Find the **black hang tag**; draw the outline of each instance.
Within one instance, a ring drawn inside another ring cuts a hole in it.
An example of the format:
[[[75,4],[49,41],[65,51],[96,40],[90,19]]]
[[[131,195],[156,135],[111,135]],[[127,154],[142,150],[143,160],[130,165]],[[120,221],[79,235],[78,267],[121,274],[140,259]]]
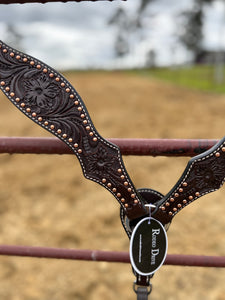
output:
[[[166,232],[162,224],[158,221],[156,219],[147,217],[143,219],[137,224],[132,233],[130,244],[130,258],[132,266],[137,273],[141,275],[146,276],[153,274],[158,269],[161,267],[166,257],[168,245],[167,236]]]

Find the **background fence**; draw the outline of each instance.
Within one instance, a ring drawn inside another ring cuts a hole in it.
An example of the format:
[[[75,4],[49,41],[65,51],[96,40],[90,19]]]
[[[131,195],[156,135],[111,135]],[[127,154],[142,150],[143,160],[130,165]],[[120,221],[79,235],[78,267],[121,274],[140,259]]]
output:
[[[175,139],[171,140],[167,139],[119,139],[113,138],[108,140],[116,144],[120,147],[122,155],[141,155],[164,156],[192,156],[204,152],[215,144],[218,140],[193,140],[195,139],[187,140]],[[0,245],[0,255],[21,256],[45,258],[66,259],[76,260],[101,261],[123,263],[130,263],[129,254],[125,252],[87,250],[65,249],[56,248],[38,247],[20,246]],[[56,138],[38,138],[4,137],[0,137],[0,153],[15,153],[56,154],[74,154],[63,142]],[[167,255],[165,262],[166,265],[180,265],[187,266],[210,267],[225,267],[225,256],[173,255]]]

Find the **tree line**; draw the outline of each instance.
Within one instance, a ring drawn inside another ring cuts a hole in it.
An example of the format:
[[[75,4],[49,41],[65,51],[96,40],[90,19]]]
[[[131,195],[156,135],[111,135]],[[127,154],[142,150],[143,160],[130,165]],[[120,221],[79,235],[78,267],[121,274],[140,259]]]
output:
[[[195,61],[200,53],[204,50],[203,41],[204,37],[203,32],[204,25],[206,20],[204,10],[206,6],[210,6],[213,2],[213,0],[193,0],[191,4],[189,9],[184,11],[180,11],[176,17],[177,19],[173,22],[179,22],[179,31],[174,33],[176,41],[192,54],[193,60]],[[116,56],[121,57],[126,56],[129,52],[131,47],[129,38],[130,34],[136,32],[141,31],[144,27],[144,16],[145,18],[147,13],[150,20],[151,16],[151,6],[157,2],[160,4],[160,0],[140,0],[139,5],[134,16],[129,15],[123,8],[119,8],[112,17],[109,21],[109,24],[118,28],[117,33],[115,39],[115,45],[114,47]],[[146,59],[151,66],[155,57],[154,49],[150,49],[147,55]],[[170,5],[169,0],[166,5]]]

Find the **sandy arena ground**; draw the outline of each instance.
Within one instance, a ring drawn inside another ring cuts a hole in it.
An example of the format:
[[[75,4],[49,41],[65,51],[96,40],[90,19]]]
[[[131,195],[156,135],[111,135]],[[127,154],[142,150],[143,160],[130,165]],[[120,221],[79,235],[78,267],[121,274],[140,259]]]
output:
[[[1,244],[41,246],[83,249],[94,249],[127,251],[129,246],[127,238],[120,224],[119,216],[119,205],[109,192],[96,184],[87,180],[82,176],[81,169],[75,156],[69,155],[14,155],[0,154],[0,234]],[[225,135],[225,96],[192,91],[152,79],[116,72],[100,73],[85,73],[67,74],[67,78],[72,82],[85,102],[95,125],[101,135],[105,137],[162,138],[209,138],[218,139]],[[129,264],[121,264],[39,259],[6,257],[0,257],[0,299],[15,300],[97,300],[136,299],[132,289],[133,275]],[[186,208],[175,217],[169,231],[169,254],[190,254],[225,255],[225,222],[223,213],[225,204],[225,190],[223,189],[200,199]],[[225,269],[215,269],[163,266],[152,279],[153,287],[152,300],[180,300],[186,299],[225,300]],[[165,194],[170,190],[185,168],[188,158],[142,157],[124,157],[128,171],[137,188],[151,187]],[[29,120],[8,102],[1,93],[0,128],[0,136],[49,136],[51,135]]]

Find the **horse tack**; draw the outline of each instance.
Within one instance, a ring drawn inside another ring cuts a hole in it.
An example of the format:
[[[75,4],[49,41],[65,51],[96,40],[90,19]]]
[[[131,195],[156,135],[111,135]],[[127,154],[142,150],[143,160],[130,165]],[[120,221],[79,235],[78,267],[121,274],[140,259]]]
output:
[[[84,104],[77,92],[64,77],[48,66],[39,61],[34,58],[17,51],[0,42],[0,61],[1,65],[0,74],[0,84],[3,91],[13,104],[23,112],[29,118],[65,142],[73,151],[79,160],[85,177],[98,183],[103,186],[113,194],[125,211],[130,220],[146,214],[146,210],[124,166],[119,148],[115,145],[107,141],[100,136],[94,126],[91,120]]]
[[[169,193],[165,196],[151,189],[136,189],[125,168],[120,152],[119,147],[107,141],[98,133],[93,124],[83,101],[75,89],[63,76],[53,69],[40,61],[8,46],[0,41],[0,88],[12,103],[22,112],[33,121],[66,143],[77,157],[80,163],[85,177],[99,184],[112,193],[121,206],[121,218],[123,226],[129,238],[136,227],[149,213],[167,229],[173,218],[180,210],[200,197],[220,188],[224,182],[225,170],[225,137],[208,151],[193,158],[189,162],[181,177]],[[151,275],[143,276],[134,271],[137,279],[136,284],[142,286],[148,286]],[[148,299],[149,289],[135,288],[139,298]],[[147,209],[146,204],[154,204],[154,208]]]

